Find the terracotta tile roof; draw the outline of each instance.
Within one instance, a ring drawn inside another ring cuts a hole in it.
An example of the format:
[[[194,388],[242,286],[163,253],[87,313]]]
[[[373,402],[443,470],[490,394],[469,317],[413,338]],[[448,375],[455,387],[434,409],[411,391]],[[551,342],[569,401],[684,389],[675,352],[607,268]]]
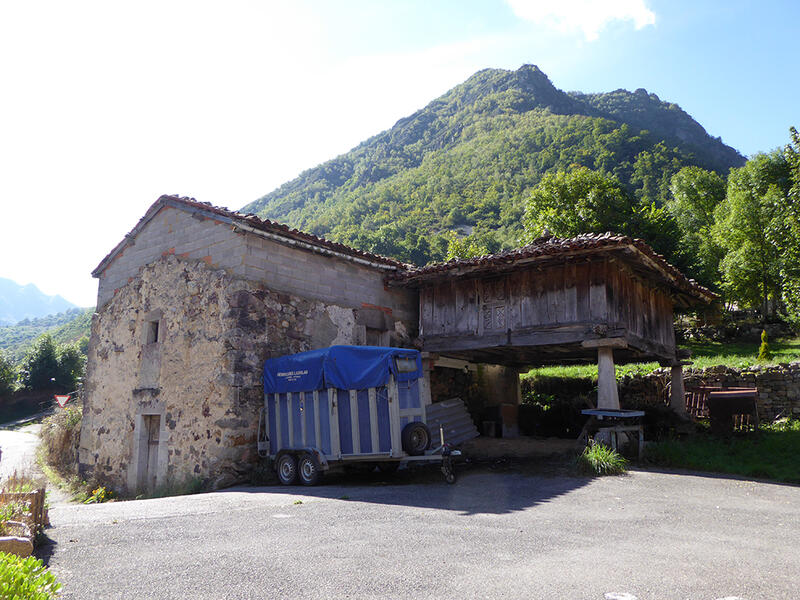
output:
[[[607,232],[600,234],[583,234],[572,238],[542,237],[523,247],[494,254],[466,259],[454,259],[447,262],[428,265],[424,267],[408,269],[389,275],[388,279],[396,282],[400,285],[445,277],[458,270],[472,272],[493,269],[503,266],[510,266],[521,261],[527,262],[539,259],[566,257],[573,254],[631,249],[637,252],[640,261],[645,262],[649,259],[650,266],[656,270],[677,289],[691,296],[709,302],[718,297],[715,293],[684,275],[661,255],[657,253],[642,240]]]
[[[183,207],[193,211],[201,211],[218,216],[235,224],[242,224],[263,232],[283,238],[371,263],[385,268],[405,270],[411,266],[391,258],[363,251],[301,231],[267,219],[262,219],[255,215],[231,210],[204,202],[199,202],[193,198],[174,195],[162,195],[148,210],[133,229],[124,238],[100,263],[92,274],[97,277],[120,251],[126,247],[144,225],[164,206]]]

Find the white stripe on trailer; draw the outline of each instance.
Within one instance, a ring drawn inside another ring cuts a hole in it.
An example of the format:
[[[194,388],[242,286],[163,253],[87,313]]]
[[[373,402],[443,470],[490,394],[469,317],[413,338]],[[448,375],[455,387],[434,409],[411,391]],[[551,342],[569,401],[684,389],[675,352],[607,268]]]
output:
[[[370,417],[371,449],[372,453],[376,453],[380,452],[378,420],[376,392],[376,388],[373,387],[368,389],[369,413]]]
[[[301,435],[303,442],[303,446],[309,446],[306,423],[305,412],[306,392],[300,392],[299,405],[300,409],[299,414],[299,418],[301,422]]]
[[[328,388],[328,402],[330,413],[329,423],[331,434],[331,455],[338,459],[342,458],[340,439],[339,423],[337,403],[338,403],[338,397],[335,388]]]
[[[354,454],[358,454],[361,452],[360,447],[360,438],[359,423],[357,391],[355,390],[350,390],[349,393],[350,407],[351,425],[352,445],[353,443],[352,452]]]
[[[290,448],[294,447],[295,440],[294,439],[293,412],[293,395],[291,392],[287,392],[287,413],[288,435],[288,447]]]
[[[322,449],[321,430],[320,420],[319,405],[319,391],[315,390],[313,393],[314,421],[315,435],[315,441],[314,446]]]
[[[418,408],[406,408],[408,409],[403,409],[399,411],[400,417],[410,417],[414,420],[422,421],[423,419],[422,417],[425,412]]]
[[[281,415],[279,398],[279,394],[275,393],[277,394],[273,394],[275,410],[276,420],[276,448],[275,446],[276,454],[282,447],[282,436]]]
[[[424,376],[430,371],[426,373],[423,369],[423,377],[417,379],[420,404],[423,409],[428,405],[430,405],[432,402],[429,377]]]
[[[269,442],[272,438],[272,433],[269,429],[269,395],[265,394],[264,395],[264,436],[267,441],[267,454],[269,454]]]
[[[397,385],[393,377],[388,386],[389,411],[391,438],[391,456],[398,457],[402,456],[401,429],[399,401]]]

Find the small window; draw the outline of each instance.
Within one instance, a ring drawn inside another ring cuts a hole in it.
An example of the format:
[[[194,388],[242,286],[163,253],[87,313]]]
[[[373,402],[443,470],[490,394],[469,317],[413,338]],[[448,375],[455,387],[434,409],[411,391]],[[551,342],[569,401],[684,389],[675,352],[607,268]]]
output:
[[[145,342],[146,344],[159,343],[159,320],[154,321],[147,321],[145,324],[146,329]]]
[[[417,371],[417,362],[415,357],[395,357],[396,366],[399,373],[408,373]]]

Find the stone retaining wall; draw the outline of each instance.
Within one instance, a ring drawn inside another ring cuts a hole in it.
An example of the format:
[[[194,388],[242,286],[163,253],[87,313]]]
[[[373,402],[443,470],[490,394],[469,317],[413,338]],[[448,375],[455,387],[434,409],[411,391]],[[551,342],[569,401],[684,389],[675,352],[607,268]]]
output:
[[[701,386],[714,386],[726,388],[740,387],[757,388],[759,392],[758,408],[761,420],[771,420],[784,416],[800,417],[800,361],[771,366],[755,366],[739,369],[723,366],[716,366],[703,369],[685,369],[684,374],[686,389]],[[642,377],[625,377],[620,382],[620,399],[623,408],[632,408],[652,406],[665,403],[669,376],[669,369],[661,369]]]

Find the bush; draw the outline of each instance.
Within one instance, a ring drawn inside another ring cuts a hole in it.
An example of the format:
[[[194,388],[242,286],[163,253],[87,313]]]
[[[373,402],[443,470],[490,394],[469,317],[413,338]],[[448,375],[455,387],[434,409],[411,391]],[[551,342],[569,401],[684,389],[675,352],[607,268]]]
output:
[[[63,476],[77,475],[78,453],[82,415],[82,407],[75,405],[62,409],[56,409],[55,413],[43,420],[40,436],[42,440],[41,447],[42,457],[46,463]]]
[[[0,350],[0,399],[6,398],[10,397],[16,386],[17,376],[17,372],[15,367],[5,354],[4,352]]]
[[[769,346],[768,340],[768,336],[766,330],[762,330],[761,337],[761,343],[757,359],[760,361],[767,361],[772,359],[772,355],[771,350]]]
[[[18,600],[49,600],[55,598],[57,593],[61,586],[56,580],[54,575],[45,568],[41,560],[31,557],[23,558],[0,551],[0,597]]]
[[[19,501],[14,501],[12,502],[8,502],[0,506],[0,535],[11,535],[9,528],[9,521],[21,521],[30,511],[26,503]]]
[[[589,475],[618,475],[626,472],[627,464],[627,460],[615,451],[602,444],[591,442],[579,456],[577,462],[579,470],[584,474]]]
[[[82,502],[85,504],[90,504],[101,503],[106,502],[113,499],[115,495],[112,491],[108,489],[104,486],[100,486],[93,490],[91,494],[87,499]]]
[[[79,379],[84,375],[85,359],[77,344],[67,344],[57,345],[50,334],[43,334],[34,343],[23,359],[21,368],[22,382],[27,389],[34,390],[43,390],[56,388],[68,393],[76,388]]]

